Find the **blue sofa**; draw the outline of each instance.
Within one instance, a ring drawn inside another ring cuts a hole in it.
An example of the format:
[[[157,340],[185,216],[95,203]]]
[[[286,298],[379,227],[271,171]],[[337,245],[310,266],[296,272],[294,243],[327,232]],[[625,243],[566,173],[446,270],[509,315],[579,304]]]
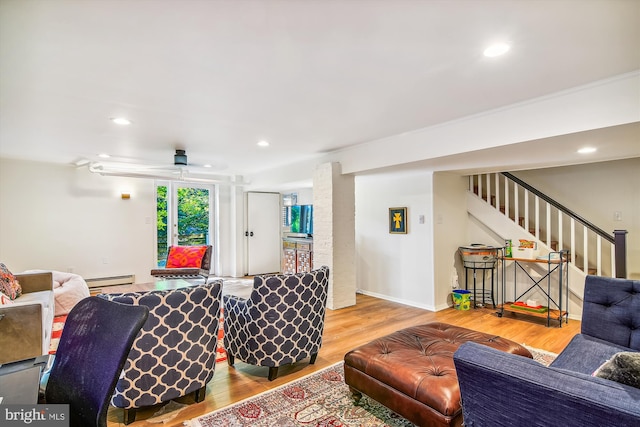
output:
[[[618,351],[640,351],[640,281],[587,276],[585,283],[584,301],[581,330],[551,364],[548,368],[528,358],[505,353],[474,343],[465,343],[453,354],[461,393],[464,423],[466,427],[489,426],[493,427],[506,426],[640,426],[640,389],[591,375]]]

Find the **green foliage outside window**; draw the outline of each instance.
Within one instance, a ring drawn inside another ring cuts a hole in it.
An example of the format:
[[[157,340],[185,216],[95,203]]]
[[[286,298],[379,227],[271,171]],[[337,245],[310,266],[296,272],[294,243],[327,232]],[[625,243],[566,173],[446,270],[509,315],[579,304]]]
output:
[[[178,241],[180,245],[195,245],[208,244],[209,234],[209,190],[200,188],[178,187],[177,191],[178,209]],[[157,186],[157,243],[158,265],[162,267],[166,259],[169,244],[168,221],[169,216],[168,207],[168,186]]]

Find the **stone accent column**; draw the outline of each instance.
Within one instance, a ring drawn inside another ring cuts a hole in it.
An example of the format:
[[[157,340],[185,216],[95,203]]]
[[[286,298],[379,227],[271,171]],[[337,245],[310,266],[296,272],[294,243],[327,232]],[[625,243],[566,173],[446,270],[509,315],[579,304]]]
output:
[[[314,172],[313,181],[314,228],[313,261],[315,269],[325,264],[330,268],[329,289],[327,307],[333,309],[356,305],[355,248],[355,190],[354,177],[350,175],[342,175],[340,163],[326,163],[318,166]]]

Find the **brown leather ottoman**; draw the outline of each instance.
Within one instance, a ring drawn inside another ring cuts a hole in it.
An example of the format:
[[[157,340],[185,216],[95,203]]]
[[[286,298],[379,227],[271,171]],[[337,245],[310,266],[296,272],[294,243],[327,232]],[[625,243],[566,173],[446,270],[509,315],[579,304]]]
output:
[[[366,395],[419,426],[462,426],[462,416],[459,387],[453,360],[453,354],[462,343],[470,341],[482,344],[507,352],[521,355],[532,358],[531,353],[524,347],[512,341],[499,337],[443,323],[436,322],[404,329],[373,341],[355,349],[346,354],[344,359],[345,381],[350,387],[355,399],[359,400],[362,394]]]

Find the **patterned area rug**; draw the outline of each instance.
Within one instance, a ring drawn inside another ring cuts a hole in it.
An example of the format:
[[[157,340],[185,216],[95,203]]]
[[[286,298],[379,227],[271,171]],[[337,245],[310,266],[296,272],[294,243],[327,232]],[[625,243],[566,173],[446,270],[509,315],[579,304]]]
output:
[[[184,423],[191,427],[254,426],[259,427],[288,426],[325,426],[410,427],[414,425],[376,402],[364,396],[359,406],[354,406],[348,386],[344,382],[343,362],[334,365],[290,383],[190,421]]]
[[[224,320],[223,312],[223,308],[221,308],[221,315],[219,324],[218,341],[216,352],[216,363],[222,362],[227,360],[227,356],[226,352],[224,348],[224,343],[223,339],[224,335],[224,328],[223,324]]]
[[[357,427],[411,427],[415,425],[366,396],[363,397],[358,405],[354,404],[349,388],[344,382],[343,361],[325,369],[261,394],[186,422],[185,425],[192,427],[213,427],[232,426],[243,427],[247,426],[260,427],[282,426],[291,427]],[[547,365],[557,356],[552,353],[527,347],[532,353],[535,360]]]
[[[50,345],[49,354],[55,354],[56,352],[65,322],[67,318],[67,315],[61,315],[59,316],[55,316],[53,322],[51,338]]]

